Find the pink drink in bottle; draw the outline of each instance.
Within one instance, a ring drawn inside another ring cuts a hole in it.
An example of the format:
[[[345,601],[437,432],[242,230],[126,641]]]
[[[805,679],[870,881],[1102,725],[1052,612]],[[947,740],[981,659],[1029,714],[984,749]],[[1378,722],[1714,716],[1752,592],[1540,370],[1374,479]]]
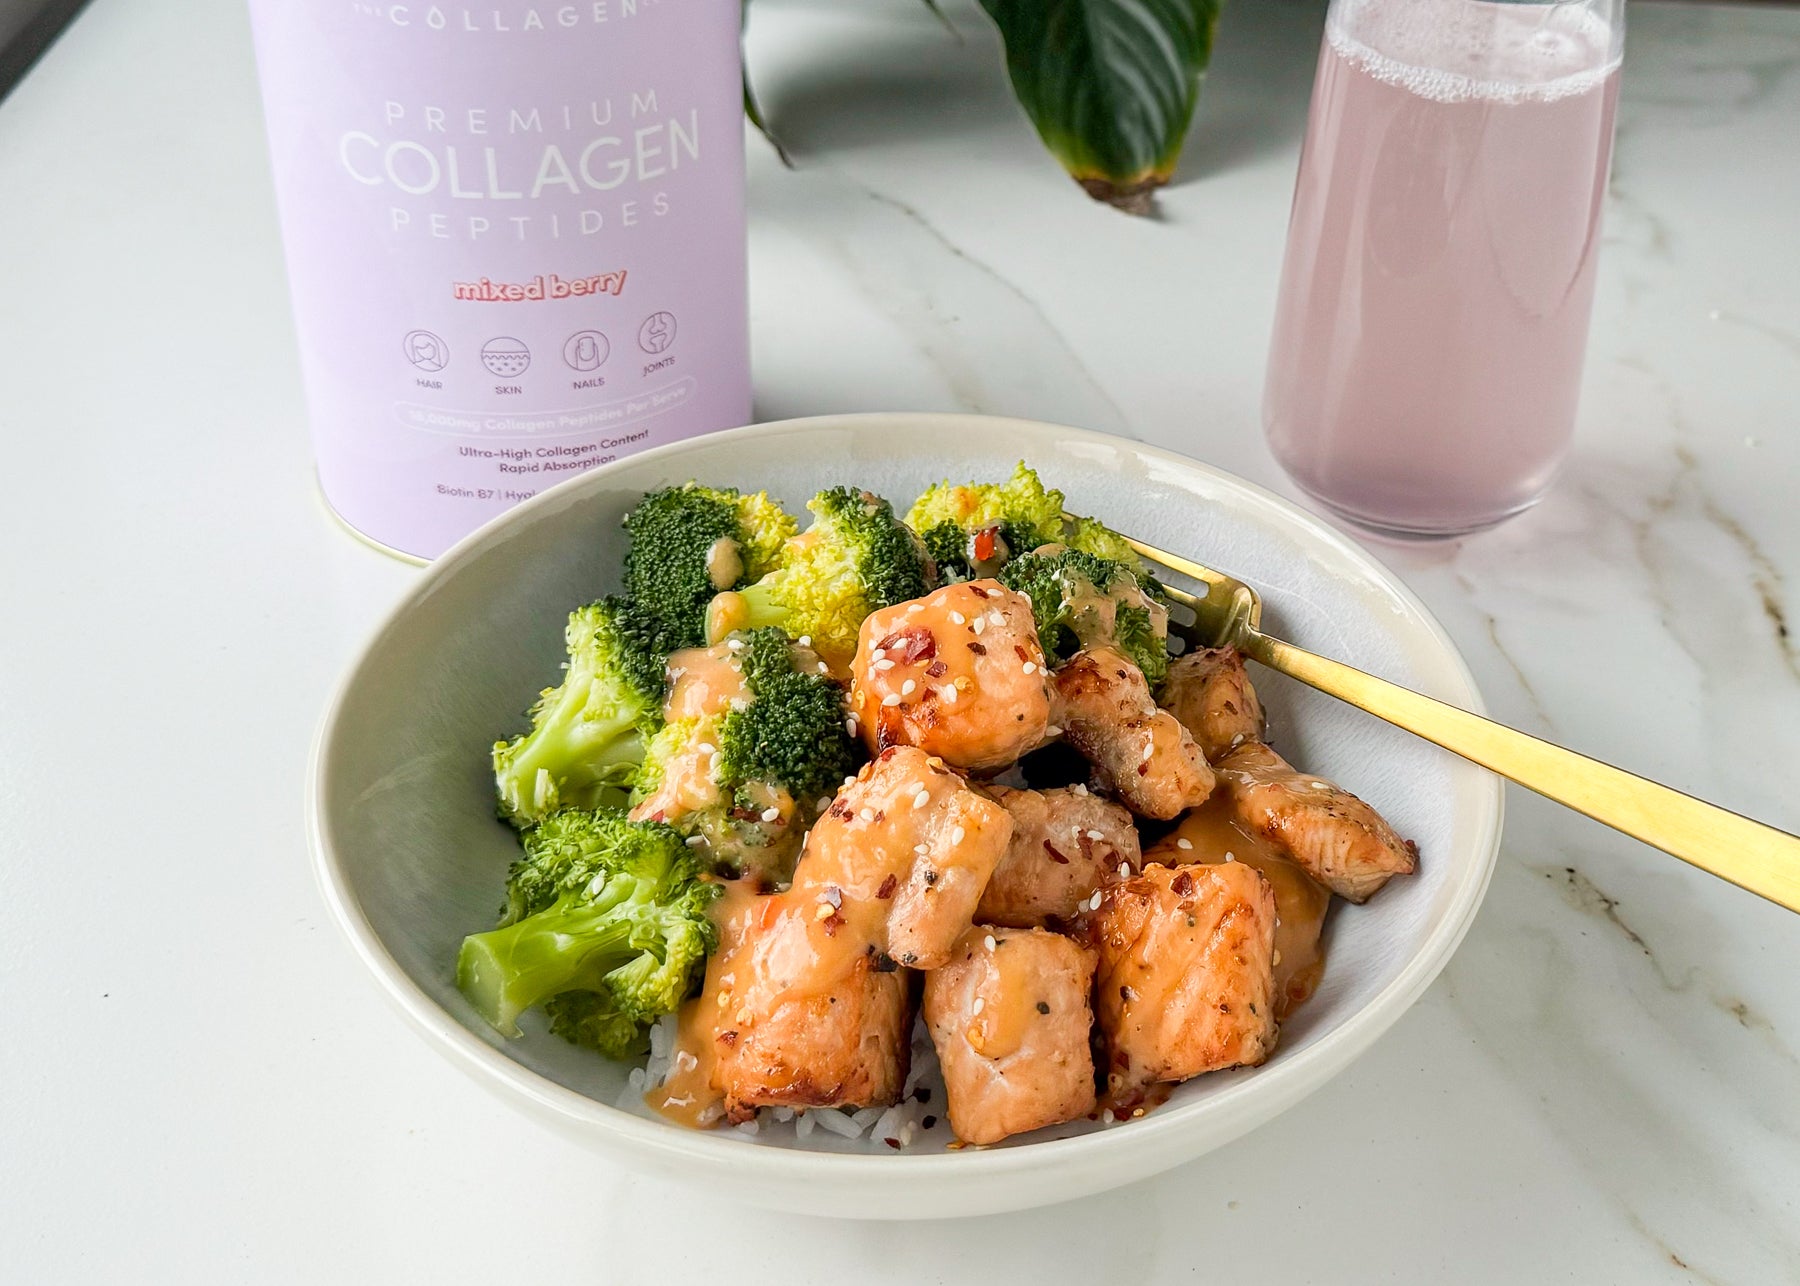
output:
[[[250,0],[319,478],[330,505],[357,531],[399,552],[431,558],[482,522],[554,483],[624,454],[745,421],[750,414],[739,5],[735,0],[483,0],[479,5],[349,0]]]
[[[1289,230],[1265,394],[1265,425],[1274,455],[1308,493],[1357,525],[1402,538],[1454,535],[1490,526],[1531,505],[1545,491],[1570,444],[1595,280],[1601,208],[1612,141],[1622,30],[1622,0],[1334,0],[1330,10]]]

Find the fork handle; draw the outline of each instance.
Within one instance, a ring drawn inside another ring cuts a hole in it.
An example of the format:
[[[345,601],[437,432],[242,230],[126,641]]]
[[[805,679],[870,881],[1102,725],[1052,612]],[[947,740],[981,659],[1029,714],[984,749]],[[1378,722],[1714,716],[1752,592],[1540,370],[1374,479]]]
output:
[[[1489,720],[1263,634],[1246,630],[1238,646],[1259,662],[1415,734],[1545,796],[1784,907],[1800,913],[1800,838],[1681,792]]]

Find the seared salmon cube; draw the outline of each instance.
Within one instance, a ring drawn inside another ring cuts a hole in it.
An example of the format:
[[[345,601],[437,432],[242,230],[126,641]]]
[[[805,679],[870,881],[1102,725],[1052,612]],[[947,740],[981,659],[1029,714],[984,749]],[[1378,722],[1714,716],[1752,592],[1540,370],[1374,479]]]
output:
[[[1019,1133],[1075,1119],[1093,1111],[1095,1099],[1089,994],[1095,967],[1095,953],[1071,939],[1042,930],[975,925],[962,938],[951,962],[925,976],[924,1014],[943,1070],[949,1121],[957,1137],[968,1143],[989,1144]]]
[[[1108,1087],[1117,1104],[1128,1105],[1153,1083],[1179,1081],[1213,1070],[1261,1063],[1274,1048],[1278,1032],[1272,1006],[1272,964],[1276,913],[1274,894],[1267,880],[1249,865],[1235,862],[1218,865],[1148,866],[1136,877],[1105,889],[1094,927],[1099,956],[1095,990],[1096,1012],[1108,1048]]]
[[[1054,926],[1073,922],[1098,887],[1118,877],[1122,866],[1130,875],[1140,864],[1139,836],[1129,810],[1079,787],[1041,791],[992,787],[988,790],[1013,820],[1012,838],[1005,855],[989,879],[975,915],[979,922],[1017,927]]]

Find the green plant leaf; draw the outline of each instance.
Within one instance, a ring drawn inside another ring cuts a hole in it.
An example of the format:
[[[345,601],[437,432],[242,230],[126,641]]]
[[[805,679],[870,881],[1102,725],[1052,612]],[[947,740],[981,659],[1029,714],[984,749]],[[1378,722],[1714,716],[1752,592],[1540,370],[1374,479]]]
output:
[[[980,0],[1001,33],[1014,92],[1049,150],[1092,196],[1134,213],[1147,212],[1154,190],[1169,181],[1192,115],[1222,0]]]

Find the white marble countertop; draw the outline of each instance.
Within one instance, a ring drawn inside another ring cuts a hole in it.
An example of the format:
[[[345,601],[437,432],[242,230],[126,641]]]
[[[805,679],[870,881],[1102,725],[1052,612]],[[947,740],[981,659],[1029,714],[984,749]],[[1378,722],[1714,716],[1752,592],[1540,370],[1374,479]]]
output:
[[[1180,1171],[1081,1205],[941,1226],[858,1225],[712,1209],[696,1238],[691,1198],[551,1138],[460,1077],[396,1021],[326,921],[306,867],[299,803],[308,741],[333,675],[414,572],[343,537],[314,497],[244,15],[231,0],[97,0],[0,111],[0,585],[0,1009],[0,1275],[15,1281],[692,1281],[727,1261],[743,1281],[1719,1282],[1800,1281],[1800,921],[1518,791],[1498,875],[1468,942],[1421,1004],[1347,1074],[1279,1120]],[[1800,827],[1800,654],[1786,621],[1800,612],[1800,253],[1800,11],[1635,5],[1580,445],[1569,473],[1537,512],[1464,545],[1386,553],[1462,645],[1497,715],[1792,828]],[[766,418],[850,409],[976,408],[1108,429],[1184,450],[1290,493],[1256,427],[1266,335],[1321,6],[1244,0],[1230,7],[1182,176],[1155,221],[1133,221],[1087,202],[1046,159],[1006,96],[992,42],[972,8],[952,6],[960,44],[910,0],[758,2],[750,40],[760,88],[800,165],[790,173],[752,143],[753,302],[758,412]]]

